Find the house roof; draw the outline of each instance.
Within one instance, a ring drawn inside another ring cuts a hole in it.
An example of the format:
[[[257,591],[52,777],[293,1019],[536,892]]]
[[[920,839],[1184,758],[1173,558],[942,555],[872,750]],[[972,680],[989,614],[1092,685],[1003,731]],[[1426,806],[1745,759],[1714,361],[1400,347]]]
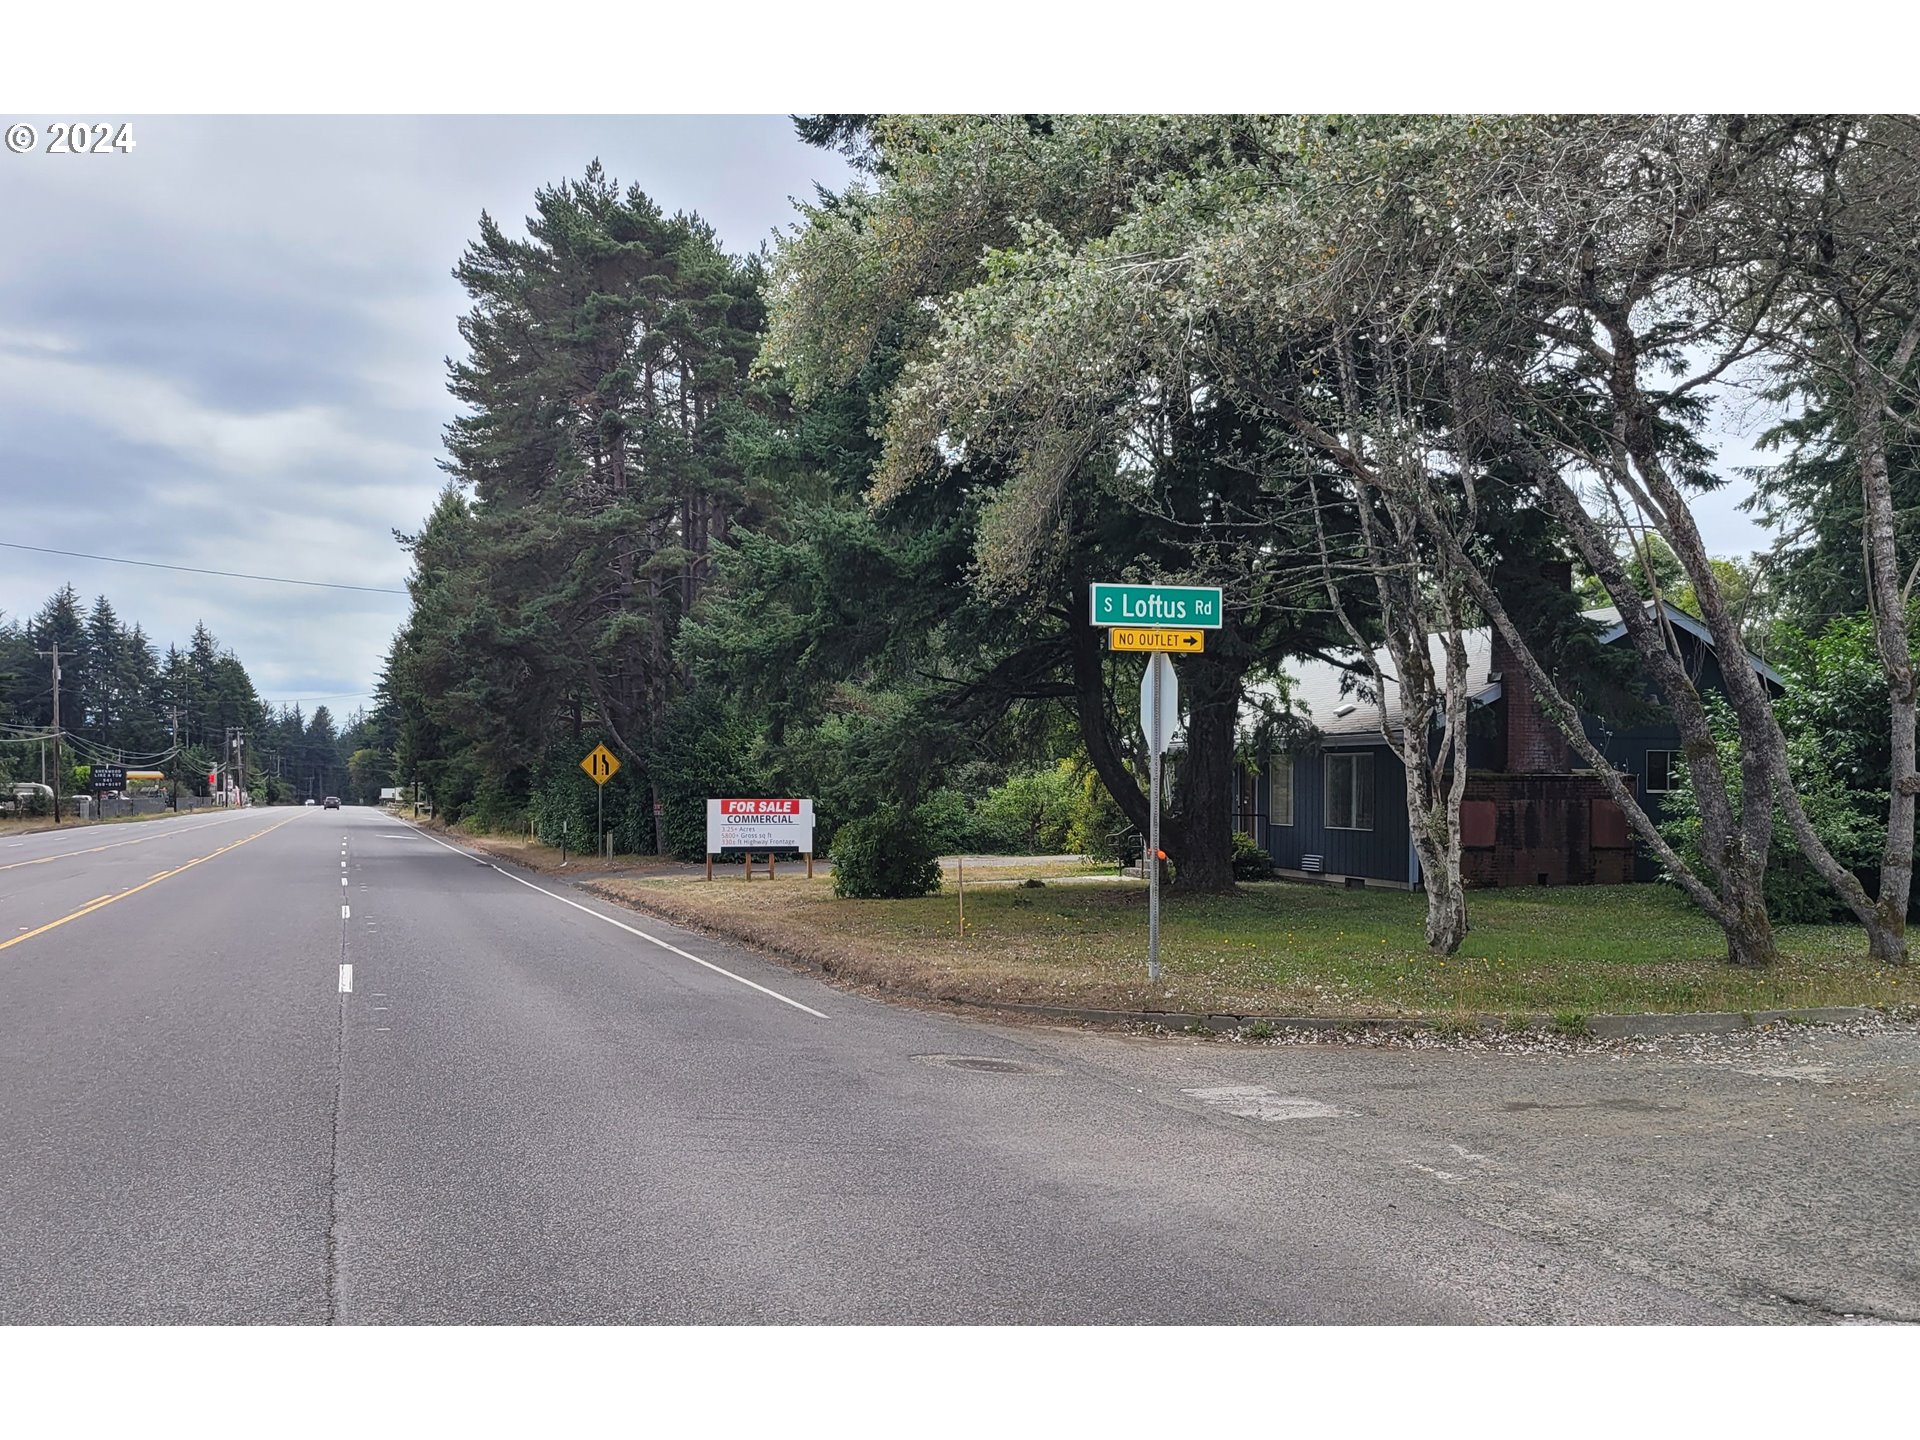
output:
[[[1380,737],[1381,717],[1372,676],[1356,655],[1357,671],[1324,660],[1304,659],[1288,664],[1291,707],[1310,721],[1326,740]],[[1489,630],[1483,627],[1463,633],[1468,663],[1468,694],[1473,703],[1487,703],[1499,697],[1500,685],[1490,678],[1491,643]],[[1386,680],[1386,724],[1396,732],[1401,726],[1400,692],[1389,652],[1381,646],[1375,657]],[[1445,659],[1439,635],[1429,637],[1429,649],[1437,674],[1444,674]]]
[[[1710,649],[1716,648],[1710,631],[1701,620],[1669,602],[1662,601],[1668,619],[1677,627],[1694,636]],[[1624,635],[1626,628],[1619,608],[1610,606],[1599,609],[1582,612],[1584,617],[1608,626],[1599,638],[1601,643],[1610,644]],[[1747,659],[1756,672],[1775,686],[1784,689],[1787,683],[1783,675],[1760,658],[1748,652]]]
[[[1378,740],[1382,726],[1372,676],[1355,652],[1352,668],[1317,659],[1296,660],[1285,667],[1291,683],[1291,707],[1310,721],[1328,742]],[[1484,705],[1500,698],[1502,678],[1491,670],[1491,630],[1486,626],[1462,632],[1467,656],[1467,694],[1471,704]],[[1400,695],[1389,652],[1383,646],[1374,652],[1380,669],[1386,676],[1386,729],[1397,733],[1402,723]],[[1583,611],[1582,617],[1606,627],[1598,639],[1605,645],[1622,638],[1626,629],[1619,610],[1612,606]],[[1668,602],[1662,602],[1671,622],[1712,648],[1711,634],[1698,619]],[[1439,635],[1429,636],[1429,650],[1437,676],[1444,676],[1445,659]],[[1746,658],[1765,679],[1784,688],[1784,677],[1751,653]]]

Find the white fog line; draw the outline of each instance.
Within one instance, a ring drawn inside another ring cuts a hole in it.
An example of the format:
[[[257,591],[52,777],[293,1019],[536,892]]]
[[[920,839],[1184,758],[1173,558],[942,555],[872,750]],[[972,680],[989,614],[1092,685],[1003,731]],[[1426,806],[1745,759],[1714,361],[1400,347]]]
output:
[[[338,992],[344,994],[352,992],[352,965],[348,963],[340,963],[339,968]]]
[[[502,876],[665,950],[810,1015],[824,1020],[830,1018],[821,1012],[638,929],[577,902],[518,877],[490,862],[483,862]],[[464,858],[476,858],[428,834],[424,837]]]

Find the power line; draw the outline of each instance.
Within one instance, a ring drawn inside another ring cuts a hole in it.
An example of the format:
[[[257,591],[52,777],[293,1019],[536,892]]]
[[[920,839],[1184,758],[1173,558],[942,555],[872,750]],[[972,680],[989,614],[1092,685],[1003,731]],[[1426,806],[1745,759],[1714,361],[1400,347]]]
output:
[[[0,542],[0,546],[25,551],[167,570],[298,586],[370,593],[402,595],[409,594],[407,590],[295,579],[138,560],[20,544],[15,542]]]

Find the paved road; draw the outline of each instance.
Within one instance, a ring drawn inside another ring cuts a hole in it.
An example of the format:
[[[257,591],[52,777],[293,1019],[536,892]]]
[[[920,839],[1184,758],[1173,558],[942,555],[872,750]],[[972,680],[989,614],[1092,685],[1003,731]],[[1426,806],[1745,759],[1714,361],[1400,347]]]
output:
[[[1396,1056],[1194,1046],[989,1027],[856,997],[540,879],[502,870],[373,811],[298,809],[146,823],[133,832],[34,836],[0,849],[0,1322],[1640,1322],[1768,1318],[1707,1265],[1650,1263],[1624,1229],[1515,1220],[1393,1157],[1428,1114],[1387,1115],[1355,1087]]]

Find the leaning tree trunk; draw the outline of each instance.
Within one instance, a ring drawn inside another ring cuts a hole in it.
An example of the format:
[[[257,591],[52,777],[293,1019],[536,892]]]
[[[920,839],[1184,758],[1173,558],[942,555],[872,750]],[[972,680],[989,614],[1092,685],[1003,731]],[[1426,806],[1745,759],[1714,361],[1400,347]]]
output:
[[[1757,882],[1751,891],[1741,888],[1738,908],[1708,887],[1663,836],[1618,772],[1593,743],[1579,719],[1578,712],[1547,674],[1476,562],[1429,503],[1421,501],[1421,521],[1441,548],[1453,572],[1457,574],[1527,673],[1544,711],[1599,778],[1638,836],[1660,860],[1686,895],[1724,930],[1730,963],[1746,966],[1764,966],[1774,958],[1775,950],[1763,903],[1755,915],[1750,896],[1758,893]]]
[[[1758,751],[1743,756],[1742,785],[1745,807],[1737,817],[1730,799],[1727,778],[1704,702],[1675,654],[1668,648],[1664,615],[1657,618],[1563,475],[1535,454],[1521,448],[1520,459],[1562,521],[1578,552],[1614,600],[1630,642],[1658,689],[1680,736],[1701,818],[1703,857],[1721,889],[1713,905],[1701,905],[1727,933],[1730,962],[1747,968],[1769,965],[1777,953],[1761,898],[1770,830],[1772,786],[1753,783],[1757,773],[1764,781],[1766,757]],[[1621,808],[1642,838],[1652,844],[1653,825],[1631,800]],[[1559,728],[1592,765],[1581,724],[1570,715]],[[1672,871],[1671,848],[1655,846]],[[1739,664],[1725,664],[1723,673],[1731,674]],[[1683,883],[1698,904],[1702,898]]]
[[[1905,931],[1913,877],[1917,799],[1920,795],[1920,774],[1916,774],[1916,677],[1913,662],[1905,590],[1900,578],[1893,505],[1886,450],[1885,387],[1863,350],[1854,361],[1855,430],[1862,475],[1868,579],[1877,647],[1889,685],[1891,758],[1889,811],[1875,911],[1877,923],[1869,927],[1871,955],[1888,964],[1906,964],[1909,954]],[[1896,373],[1908,364],[1920,339],[1920,319],[1913,321],[1896,352]]]

